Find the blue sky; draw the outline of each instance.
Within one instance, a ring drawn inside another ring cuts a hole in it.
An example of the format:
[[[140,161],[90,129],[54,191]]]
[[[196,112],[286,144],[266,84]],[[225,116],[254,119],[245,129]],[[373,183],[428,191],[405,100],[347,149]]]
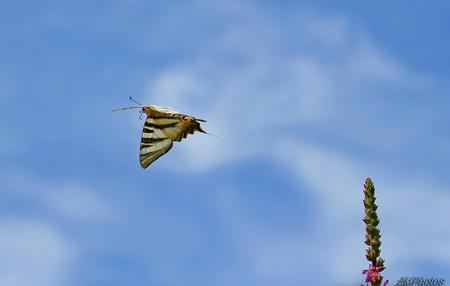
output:
[[[382,256],[386,261],[385,276],[394,281],[403,276],[424,276],[450,279],[450,195],[448,174],[450,158],[449,114],[450,38],[448,34],[450,4],[446,1],[420,2],[302,1],[17,1],[7,0],[0,2],[0,160],[0,285],[30,286],[117,285],[357,285],[364,280],[360,272],[367,264],[364,256],[362,186],[367,175],[373,178],[377,191],[382,234]],[[129,95],[147,104],[167,106],[208,120],[204,128],[218,137],[196,134],[179,144],[145,171],[138,163],[138,146],[143,123],[136,112],[111,113],[111,109],[130,105]]]

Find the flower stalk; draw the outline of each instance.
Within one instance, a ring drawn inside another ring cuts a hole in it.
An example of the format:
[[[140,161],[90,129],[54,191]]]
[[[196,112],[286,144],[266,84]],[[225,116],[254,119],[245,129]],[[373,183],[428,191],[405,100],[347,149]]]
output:
[[[380,286],[383,280],[381,273],[385,268],[384,265],[384,261],[380,256],[381,237],[380,230],[378,227],[380,221],[376,212],[378,207],[376,203],[375,190],[374,184],[370,178],[367,178],[364,185],[364,198],[363,202],[365,209],[365,215],[363,220],[366,225],[366,234],[364,243],[368,246],[366,253],[366,258],[370,263],[368,268],[363,270],[362,274],[366,276],[366,286],[368,282],[373,286]],[[389,280],[386,280],[383,285],[386,286]]]

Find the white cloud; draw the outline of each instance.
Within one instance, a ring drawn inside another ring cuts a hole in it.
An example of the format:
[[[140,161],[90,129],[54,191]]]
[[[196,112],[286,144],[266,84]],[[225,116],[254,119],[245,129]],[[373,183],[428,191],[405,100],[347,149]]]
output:
[[[3,211],[4,220],[0,220],[0,285],[54,286],[71,285],[72,275],[77,271],[72,271],[76,264],[87,257],[86,250],[92,247],[91,242],[80,234],[71,232],[71,226],[81,224],[85,227],[108,222],[117,217],[117,210],[95,190],[77,183],[69,182],[50,183],[39,179],[23,171],[11,170],[11,171],[0,174],[0,186],[6,199],[14,204],[14,209]]]
[[[95,222],[108,220],[116,217],[117,213],[115,209],[111,206],[111,202],[102,197],[99,192],[89,187],[78,183],[70,182],[53,183],[41,181],[33,176],[19,171],[11,171],[1,175],[4,188],[19,198],[24,201],[32,201],[38,207],[42,214],[49,212],[60,218],[73,221]]]
[[[424,178],[416,178],[401,182],[387,182],[385,187],[390,191],[383,196],[384,208],[385,210],[384,215],[390,219],[384,223],[387,224],[386,231],[391,235],[385,237],[386,245],[393,257],[394,262],[430,257],[450,263],[450,222],[444,218],[450,217],[450,200],[449,189],[443,187]],[[395,245],[395,247],[387,246],[389,245]]]
[[[74,184],[68,185],[58,186],[53,189],[46,189],[41,195],[45,201],[46,205],[60,215],[66,218],[78,221],[90,221],[107,220],[115,217],[116,211],[112,209],[104,199],[99,196],[92,190],[88,188]]]
[[[273,153],[273,148],[286,133],[294,137],[299,133],[290,130],[303,127],[312,128],[330,128],[330,123],[336,123],[337,129],[345,132],[338,135],[345,137],[354,136],[344,126],[355,122],[344,113],[354,99],[362,101],[368,86],[391,84],[405,86],[410,82],[415,82],[416,86],[421,86],[418,76],[404,68],[385,55],[362,33],[353,31],[343,18],[305,17],[304,21],[296,24],[305,28],[297,30],[299,40],[304,36],[309,45],[302,46],[296,51],[280,52],[279,46],[273,47],[277,33],[287,34],[276,22],[254,20],[263,26],[251,25],[252,30],[232,25],[210,45],[206,45],[200,56],[185,63],[170,67],[154,76],[149,83],[149,97],[146,102],[166,106],[207,119],[206,129],[220,137],[215,141],[197,135],[188,139],[189,143],[174,148],[178,164],[166,159],[166,166],[188,166],[192,170],[204,170],[253,156]],[[315,49],[334,52],[333,58],[326,62]],[[404,134],[399,127],[389,134],[392,138],[400,137]],[[355,133],[359,133],[362,125],[354,125]],[[336,47],[335,42],[342,42],[341,47]],[[231,59],[236,59],[236,63],[227,63]],[[364,106],[351,106],[357,110]],[[368,123],[366,118],[361,118],[362,122]],[[271,27],[270,31],[264,30],[267,26]],[[256,50],[247,48],[256,46]],[[354,116],[363,116],[360,112]],[[365,140],[360,138],[350,140]],[[336,130],[327,130],[331,133]]]
[[[329,282],[346,282],[355,280],[355,275],[361,271],[360,267],[364,261],[362,240],[364,227],[362,222],[363,212],[362,201],[363,197],[362,188],[362,181],[369,172],[371,166],[365,166],[356,160],[338,152],[316,146],[303,141],[288,141],[278,147],[278,159],[280,157],[300,183],[306,184],[308,190],[318,203],[317,232],[311,236],[310,245],[320,245],[320,251],[318,248],[316,254],[320,253],[322,268],[328,269],[334,281]]]
[[[73,246],[57,229],[46,223],[32,220],[20,219],[0,220],[0,285],[29,286],[53,286],[68,285],[68,271],[74,256],[75,250]]]
[[[350,39],[348,38],[353,35],[349,35],[350,30],[347,21],[342,17],[337,16],[328,18],[321,17],[317,15],[308,15],[306,23],[302,23],[304,28],[305,35],[309,36],[311,41],[319,41],[327,46],[331,46],[335,48],[340,48],[345,47]]]
[[[287,167],[300,182],[306,183],[323,208],[319,214],[326,216],[327,219],[331,219],[337,223],[341,223],[340,220],[345,219],[361,210],[360,202],[362,199],[362,184],[361,180],[365,178],[369,172],[370,167],[362,164],[341,153],[317,146],[304,141],[287,141],[277,146],[278,155],[277,158],[282,160]],[[336,209],[341,210],[335,214]]]

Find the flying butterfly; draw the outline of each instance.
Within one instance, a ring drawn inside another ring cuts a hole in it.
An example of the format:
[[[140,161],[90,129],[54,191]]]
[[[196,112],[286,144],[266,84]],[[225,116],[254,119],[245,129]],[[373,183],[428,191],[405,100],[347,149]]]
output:
[[[131,109],[141,109],[140,114],[145,113],[147,116],[144,125],[141,137],[140,150],[139,154],[140,164],[144,169],[160,157],[168,152],[172,147],[174,141],[180,142],[182,139],[186,138],[188,134],[192,134],[196,131],[207,134],[200,125],[200,122],[206,122],[205,120],[196,118],[192,116],[183,114],[177,111],[167,108],[150,105],[142,105],[131,97],[129,99],[140,105],[124,108],[114,109],[113,112]]]

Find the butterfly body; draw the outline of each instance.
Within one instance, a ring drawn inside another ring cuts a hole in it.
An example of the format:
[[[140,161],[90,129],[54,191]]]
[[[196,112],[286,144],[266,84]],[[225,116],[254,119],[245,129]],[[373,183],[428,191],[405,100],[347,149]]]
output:
[[[200,122],[205,122],[204,120],[196,118],[192,116],[183,114],[171,109],[151,105],[147,106],[142,106],[142,112],[147,115],[142,132],[140,148],[140,163],[142,168],[146,168],[157,159],[168,152],[172,147],[174,141],[180,142],[182,139],[186,138],[188,134],[194,134],[195,131],[206,133],[201,127]]]

